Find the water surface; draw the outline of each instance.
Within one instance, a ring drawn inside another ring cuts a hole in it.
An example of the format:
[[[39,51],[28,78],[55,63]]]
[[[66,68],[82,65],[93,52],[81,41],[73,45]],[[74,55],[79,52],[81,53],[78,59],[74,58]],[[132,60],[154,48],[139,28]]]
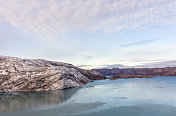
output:
[[[86,85],[81,88],[76,88],[56,91],[42,92],[23,92],[7,94],[4,93],[0,95],[0,116],[33,116],[31,115],[38,116],[108,116],[106,115],[115,116],[176,116],[176,77],[156,77],[158,78],[136,79],[130,79],[108,80],[101,80],[95,81]]]

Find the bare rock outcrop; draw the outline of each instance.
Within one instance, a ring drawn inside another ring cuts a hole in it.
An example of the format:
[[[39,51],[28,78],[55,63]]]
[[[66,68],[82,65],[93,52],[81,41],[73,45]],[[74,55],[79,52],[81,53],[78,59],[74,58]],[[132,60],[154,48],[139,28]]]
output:
[[[87,79],[94,80],[103,80],[107,78],[100,73],[92,70],[86,70],[78,68],[76,69],[78,70],[85,76],[89,78]]]
[[[110,80],[123,79],[137,78],[154,78],[156,77],[145,75],[117,75],[107,78]]]
[[[30,91],[51,90],[55,90],[73,87],[84,85],[92,80],[91,77],[96,77],[92,79],[100,78],[104,78],[104,76],[94,71],[90,71],[82,69],[80,69],[70,64],[60,62],[56,62],[39,59],[23,59],[14,57],[0,56],[0,92],[15,91]]]

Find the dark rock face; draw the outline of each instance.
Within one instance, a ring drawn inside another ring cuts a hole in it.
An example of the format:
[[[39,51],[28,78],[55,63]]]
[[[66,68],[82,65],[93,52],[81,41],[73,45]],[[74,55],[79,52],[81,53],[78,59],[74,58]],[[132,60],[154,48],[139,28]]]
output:
[[[109,78],[111,80],[119,79],[123,79],[136,78],[155,78],[155,77],[143,75],[116,75]]]
[[[89,79],[92,80],[103,80],[107,78],[98,72],[91,70],[86,70],[78,68],[79,71],[85,76]]]
[[[96,71],[104,75],[143,75],[158,76],[176,76],[176,67],[169,67],[167,68],[133,68],[121,69],[117,68],[109,69],[94,69],[94,71]]]
[[[97,78],[101,78],[104,77],[100,74],[94,71],[90,71],[82,69],[80,69],[70,64],[59,62],[48,61],[40,59],[32,59],[34,60],[28,59],[24,59],[12,57],[0,56],[0,92],[7,91],[30,91],[51,90],[55,90],[73,87],[80,86],[89,82]],[[96,77],[94,78],[91,77]]]

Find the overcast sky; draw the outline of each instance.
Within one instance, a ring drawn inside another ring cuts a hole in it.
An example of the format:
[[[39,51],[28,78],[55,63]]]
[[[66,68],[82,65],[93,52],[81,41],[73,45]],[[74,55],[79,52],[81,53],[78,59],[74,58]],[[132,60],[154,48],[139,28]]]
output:
[[[91,65],[95,66],[104,65],[120,64],[125,65],[141,65],[147,63],[166,61],[176,59],[176,0],[0,0],[0,54],[2,55],[19,57],[24,58],[41,58],[43,59],[59,61],[71,63],[75,65]]]

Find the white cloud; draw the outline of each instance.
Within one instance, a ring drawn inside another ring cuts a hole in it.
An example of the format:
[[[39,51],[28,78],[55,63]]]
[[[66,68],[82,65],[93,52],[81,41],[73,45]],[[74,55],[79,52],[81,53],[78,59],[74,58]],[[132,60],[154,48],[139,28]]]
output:
[[[51,34],[66,33],[72,31],[86,31],[90,32],[101,31],[117,31],[123,29],[130,29],[139,28],[143,26],[155,24],[172,23],[176,24],[176,4],[175,0],[0,0],[0,21],[6,21],[12,25],[20,28],[27,31],[33,31],[39,33],[48,34],[53,35]]]
[[[121,47],[128,47],[132,46],[141,45],[148,43],[152,43],[160,39],[147,39],[149,40],[145,40],[133,42],[121,45]]]

